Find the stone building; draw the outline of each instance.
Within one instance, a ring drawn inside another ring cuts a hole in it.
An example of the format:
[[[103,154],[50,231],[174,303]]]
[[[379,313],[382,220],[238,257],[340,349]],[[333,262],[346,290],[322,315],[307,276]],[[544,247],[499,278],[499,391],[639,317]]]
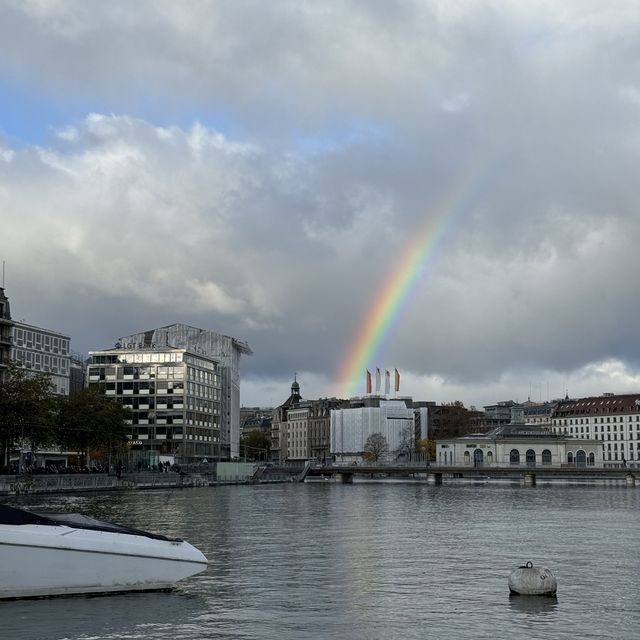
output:
[[[315,400],[305,400],[301,397],[299,384],[295,378],[291,388],[291,393],[285,402],[274,410],[271,434],[271,452],[272,460],[282,463],[312,460],[324,461],[330,458],[330,434],[331,414],[332,410],[347,405],[347,401],[334,398],[323,398]]]
[[[563,434],[553,434],[541,427],[522,425],[502,425],[485,434],[472,434],[452,439],[444,439],[436,441],[436,465],[482,467],[581,467],[594,466],[601,467],[603,463],[601,443],[595,439],[567,436]]]
[[[640,394],[609,394],[575,399],[568,398],[559,402],[551,417],[551,430],[555,433],[571,437],[590,438],[597,440],[601,447],[605,466],[640,468]]]

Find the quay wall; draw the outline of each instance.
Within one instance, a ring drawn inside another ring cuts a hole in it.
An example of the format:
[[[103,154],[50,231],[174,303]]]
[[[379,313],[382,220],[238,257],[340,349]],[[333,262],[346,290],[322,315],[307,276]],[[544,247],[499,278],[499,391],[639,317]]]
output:
[[[100,474],[54,475],[12,476],[0,475],[0,496],[11,496],[29,494],[48,494],[90,492],[121,490],[132,490],[199,487],[218,484],[215,474],[143,473],[137,474],[124,474],[119,478],[114,475]]]

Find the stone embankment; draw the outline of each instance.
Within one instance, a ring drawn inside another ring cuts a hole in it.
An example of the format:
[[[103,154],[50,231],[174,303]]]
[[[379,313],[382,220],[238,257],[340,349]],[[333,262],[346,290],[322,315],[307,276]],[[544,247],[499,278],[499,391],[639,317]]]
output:
[[[187,472],[156,472],[124,473],[119,477],[112,474],[101,473],[14,475],[0,475],[0,496],[12,496],[30,494],[47,494],[93,492],[119,490],[128,490],[188,488],[234,484],[252,484],[276,482],[290,482],[300,479],[301,467],[271,467],[252,463],[232,462],[211,463],[205,468],[186,468]]]
[[[201,474],[154,473],[142,474],[124,474],[119,478],[114,475],[98,474],[42,475],[0,476],[0,495],[8,496],[30,494],[48,494],[105,491],[128,489],[133,490],[140,489],[181,488],[208,486],[216,483],[214,477]]]

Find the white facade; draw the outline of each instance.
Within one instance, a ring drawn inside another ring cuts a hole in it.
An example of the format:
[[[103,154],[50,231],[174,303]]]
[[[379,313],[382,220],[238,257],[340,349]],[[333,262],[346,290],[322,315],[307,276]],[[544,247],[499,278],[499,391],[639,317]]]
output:
[[[351,461],[358,460],[361,456],[368,438],[375,433],[380,433],[385,437],[389,449],[388,457],[392,458],[403,442],[403,436],[409,426],[412,435],[415,430],[415,423],[414,410],[406,406],[404,400],[380,400],[379,407],[361,407],[331,410],[330,439],[330,452],[335,456],[336,460]]]
[[[491,433],[439,441],[436,444],[436,464],[444,466],[468,467],[590,467],[603,467],[601,444],[595,440],[547,435],[533,436],[500,436],[492,437]]]

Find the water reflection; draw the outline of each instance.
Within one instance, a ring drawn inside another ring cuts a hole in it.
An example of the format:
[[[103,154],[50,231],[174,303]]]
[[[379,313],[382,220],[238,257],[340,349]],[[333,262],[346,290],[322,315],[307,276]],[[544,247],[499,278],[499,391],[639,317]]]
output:
[[[66,638],[121,638],[136,629],[146,628],[150,630],[150,626],[181,626],[202,610],[203,600],[178,591],[172,592],[129,594],[94,597],[66,597],[46,599],[0,602],[0,615],[2,619],[2,638],[29,638],[33,640],[50,640]]]
[[[558,601],[557,596],[531,596],[510,594],[509,599],[509,604],[511,609],[520,613],[529,614],[546,614],[555,612],[558,607]]]
[[[512,484],[428,486],[424,484],[386,483],[346,485],[319,483],[220,487],[177,491],[129,492],[79,496],[22,496],[11,501],[29,508],[76,511],[189,540],[204,552],[212,563],[207,571],[188,580],[175,593],[0,603],[0,637],[15,640],[202,640],[308,640],[422,640],[426,637],[459,640],[464,638],[575,639],[577,628],[588,629],[591,637],[635,637],[640,626],[640,555],[634,553],[640,522],[640,490],[614,487],[539,487],[533,492]],[[507,577],[512,568],[529,560],[552,568],[561,588],[560,598],[508,596]],[[580,521],[580,544],[576,545],[575,522]],[[599,559],[594,573],[593,558]]]

